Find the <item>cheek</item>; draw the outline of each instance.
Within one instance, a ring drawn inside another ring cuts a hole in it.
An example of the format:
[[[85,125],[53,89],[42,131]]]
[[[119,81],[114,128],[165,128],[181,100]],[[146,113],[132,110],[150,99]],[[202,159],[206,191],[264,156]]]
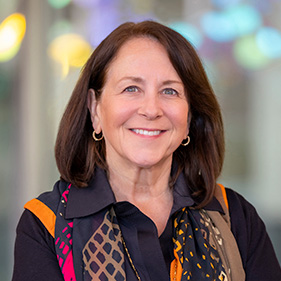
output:
[[[173,111],[171,113],[171,120],[174,120],[174,125],[185,134],[188,132],[188,106],[186,105],[181,105],[181,106],[177,108]]]
[[[103,103],[103,105],[101,108],[101,124],[105,131],[107,128],[112,130],[117,128],[121,126],[133,116],[134,111],[133,106],[126,103],[112,100],[109,102]]]

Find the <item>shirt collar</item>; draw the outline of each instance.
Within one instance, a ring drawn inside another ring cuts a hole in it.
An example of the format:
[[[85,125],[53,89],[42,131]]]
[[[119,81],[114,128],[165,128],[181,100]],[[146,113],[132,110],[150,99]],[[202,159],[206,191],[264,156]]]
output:
[[[173,196],[174,200],[173,205],[171,212],[171,214],[172,214],[182,208],[185,207],[193,206],[195,203],[191,196],[189,188],[187,188],[186,180],[185,179],[183,173],[181,173],[178,177],[175,183],[173,191]]]
[[[214,211],[218,211],[222,214],[225,214],[225,212],[224,212],[222,207],[218,200],[214,197],[213,198],[204,208],[206,210]]]
[[[68,196],[68,200],[66,208],[65,218],[67,219],[87,216],[97,212],[108,206],[112,204],[116,201],[114,194],[107,179],[106,172],[102,169],[96,167],[94,175],[86,188],[78,188],[72,185]]]
[[[72,185],[68,196],[68,200],[66,208],[65,218],[68,219],[83,217],[96,213],[101,210],[112,204],[116,203],[115,197],[107,178],[106,172],[103,169],[96,167],[94,175],[90,182],[88,186],[84,188],[78,188]],[[175,212],[184,207],[189,207],[195,205],[195,203],[191,196],[190,191],[185,180],[183,173],[181,173],[177,179],[173,190],[174,200],[172,209],[171,214]],[[224,213],[222,208],[220,204],[215,197],[204,209],[218,211]]]
[[[196,206],[196,204],[192,197],[191,198],[190,190],[183,174],[182,172],[177,179],[174,187],[174,191],[173,193],[174,197],[174,201],[171,213],[172,214],[184,207]],[[223,209],[218,200],[214,197],[213,198],[204,208],[204,209],[212,211],[218,211],[223,214],[225,214],[224,213]]]

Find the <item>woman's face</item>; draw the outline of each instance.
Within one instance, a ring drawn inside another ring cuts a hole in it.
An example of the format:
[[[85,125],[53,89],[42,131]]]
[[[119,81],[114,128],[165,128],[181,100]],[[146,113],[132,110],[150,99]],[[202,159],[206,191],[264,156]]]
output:
[[[103,132],[106,145],[106,160],[109,166],[113,163],[132,165],[142,168],[149,168],[159,164],[171,162],[173,153],[188,134],[188,112],[189,108],[183,83],[173,67],[163,46],[155,40],[147,38],[135,38],[128,41],[122,46],[114,59],[109,66],[104,87],[98,103],[95,99],[93,91],[90,91],[88,105],[91,112],[93,126],[97,134]]]

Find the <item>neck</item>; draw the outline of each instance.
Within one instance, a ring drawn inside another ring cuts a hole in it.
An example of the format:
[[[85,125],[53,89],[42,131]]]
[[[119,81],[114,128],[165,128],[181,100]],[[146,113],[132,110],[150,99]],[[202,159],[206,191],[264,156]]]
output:
[[[139,202],[140,203],[154,199],[160,198],[171,192],[169,186],[169,182],[171,167],[171,161],[167,161],[161,165],[157,165],[149,168],[133,167],[134,166],[127,167],[123,167],[120,165],[109,165],[109,180],[117,201],[127,201],[137,206]]]
[[[171,161],[168,161],[162,165],[156,165],[150,168],[126,167],[119,165],[108,165],[109,169],[109,180],[117,202],[123,201],[127,201],[136,206],[140,211],[151,219],[155,223],[159,236],[163,233],[170,215],[173,203],[173,197],[172,190],[169,186],[169,180],[171,168]]]

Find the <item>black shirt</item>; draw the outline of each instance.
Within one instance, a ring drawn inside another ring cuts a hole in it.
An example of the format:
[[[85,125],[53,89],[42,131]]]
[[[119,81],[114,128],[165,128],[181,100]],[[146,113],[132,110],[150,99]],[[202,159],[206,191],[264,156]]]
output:
[[[172,240],[173,230],[173,215],[181,208],[195,204],[186,185],[183,175],[179,176],[173,190],[174,201],[171,213],[164,232],[158,237],[157,229],[152,220],[145,215],[136,207],[128,202],[116,202],[114,195],[103,171],[98,170],[87,188],[83,189],[71,187],[65,212],[65,219],[78,219],[87,216],[93,216],[106,207],[113,205],[121,230],[134,263],[142,280],[169,281],[169,268],[173,258],[173,244]],[[231,229],[237,242],[246,275],[246,281],[264,280],[281,281],[281,270],[264,225],[253,206],[240,195],[231,190],[227,189],[231,222]],[[37,280],[44,281],[64,281],[57,261],[53,238],[38,218],[29,211],[25,210],[19,222],[17,229],[17,236],[15,246],[15,259],[13,281],[33,281]],[[47,194],[51,205],[59,204],[60,198],[58,190],[64,188],[68,185],[60,180],[55,186],[53,192]],[[137,280],[128,260],[125,255],[125,264],[127,280],[131,281]],[[214,198],[205,209],[224,212],[218,201]],[[77,277],[77,281],[82,280],[82,261],[74,266]]]

